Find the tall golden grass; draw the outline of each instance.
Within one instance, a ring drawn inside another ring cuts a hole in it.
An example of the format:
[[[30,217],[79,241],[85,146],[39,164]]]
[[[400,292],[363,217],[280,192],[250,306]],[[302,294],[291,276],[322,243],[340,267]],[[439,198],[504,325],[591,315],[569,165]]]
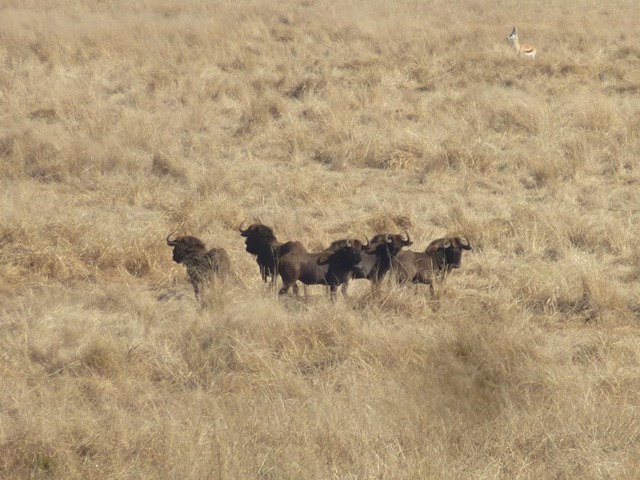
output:
[[[129,2],[5,0],[0,13],[0,478],[187,478],[198,479],[633,478],[640,469],[640,164],[640,7],[633,2],[616,0],[599,5],[582,0],[537,2],[332,0],[207,2],[202,0]],[[339,238],[408,229],[418,250],[446,232],[464,232],[475,245],[435,298],[422,286],[372,288],[366,281],[352,281],[349,296],[331,304],[323,287],[311,287],[307,298],[278,298],[262,284],[254,258],[247,254],[237,228],[245,217],[272,225],[280,239],[296,239],[313,249]],[[207,245],[227,248],[237,277],[212,289],[208,307],[197,304],[183,267],[173,264],[164,237],[172,231],[199,236]],[[517,57],[505,39],[515,24],[523,41],[539,48],[535,61]]]

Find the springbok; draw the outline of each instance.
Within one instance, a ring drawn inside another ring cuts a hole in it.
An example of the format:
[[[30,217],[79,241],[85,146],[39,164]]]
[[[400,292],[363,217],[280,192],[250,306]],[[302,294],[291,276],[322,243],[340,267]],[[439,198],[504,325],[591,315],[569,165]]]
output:
[[[536,57],[537,49],[533,45],[525,44],[521,44],[515,27],[514,26],[512,33],[506,38],[512,43],[515,50],[518,55],[523,55],[532,59]]]

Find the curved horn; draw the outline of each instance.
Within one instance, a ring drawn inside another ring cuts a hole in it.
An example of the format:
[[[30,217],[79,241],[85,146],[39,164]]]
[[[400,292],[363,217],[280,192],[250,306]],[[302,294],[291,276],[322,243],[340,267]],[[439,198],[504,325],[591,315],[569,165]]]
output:
[[[347,247],[350,248],[352,247],[352,243],[351,239],[347,239],[346,244]]]
[[[364,236],[367,241],[367,244],[362,246],[363,251],[364,250],[367,249],[370,245],[370,240],[365,234]]]
[[[391,235],[392,234],[388,233],[385,236],[385,241],[386,243],[390,243],[392,242]]]
[[[175,231],[171,233],[166,237],[167,244],[170,246],[175,246],[177,242],[170,240],[170,238],[175,232]]]
[[[244,233],[246,230],[241,229],[246,221],[246,217],[242,222],[239,227],[239,231],[242,233]]]
[[[406,240],[403,240],[403,243],[406,245],[411,245],[412,243],[412,242],[409,235],[408,231],[405,227],[404,230],[404,231],[406,235]]]
[[[467,236],[461,236],[460,239],[460,243],[464,249],[471,249],[471,244]]]

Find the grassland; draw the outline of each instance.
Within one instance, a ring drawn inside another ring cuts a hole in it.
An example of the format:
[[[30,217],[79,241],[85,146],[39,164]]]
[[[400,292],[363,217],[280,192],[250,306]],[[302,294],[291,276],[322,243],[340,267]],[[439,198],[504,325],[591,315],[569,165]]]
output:
[[[488,1],[296,0],[184,1],[5,0],[0,11],[0,477],[68,479],[370,479],[542,479],[628,479],[640,472],[640,28],[640,6],[631,1]],[[296,239],[313,249],[338,238],[409,229],[417,250],[449,231],[466,233],[474,247],[435,299],[423,287],[402,288],[388,284],[373,292],[367,281],[353,281],[349,296],[330,304],[322,287],[310,287],[308,298],[277,298],[265,288],[236,228],[246,217],[272,225],[280,239]],[[229,251],[237,277],[213,289],[206,308],[197,304],[183,267],[173,264],[164,236],[177,230]],[[505,38],[516,24],[522,40],[539,48],[535,62],[516,56]]]

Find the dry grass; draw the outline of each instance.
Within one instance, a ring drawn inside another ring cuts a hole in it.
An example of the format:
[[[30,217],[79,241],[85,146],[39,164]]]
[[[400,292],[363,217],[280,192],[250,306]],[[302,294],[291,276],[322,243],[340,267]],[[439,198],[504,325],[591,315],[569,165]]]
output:
[[[267,479],[632,478],[640,469],[640,300],[640,247],[640,33],[635,23],[640,8],[628,2],[492,2],[307,1],[171,2],[5,1],[0,9],[0,437],[0,478],[263,478]],[[322,287],[310,287],[310,297],[277,299],[262,285],[254,259],[246,253],[236,228],[245,217],[271,224],[281,239],[297,239],[314,249],[344,236],[409,229],[417,250],[445,232],[464,232],[475,246],[435,299],[422,287],[372,289],[366,281],[352,282],[349,296],[331,305]],[[228,285],[215,287],[204,309],[197,304],[183,267],[173,264],[164,237],[174,230],[199,236],[207,245],[227,247],[237,275]],[[535,62],[516,57],[505,38],[513,26],[539,50]]]

